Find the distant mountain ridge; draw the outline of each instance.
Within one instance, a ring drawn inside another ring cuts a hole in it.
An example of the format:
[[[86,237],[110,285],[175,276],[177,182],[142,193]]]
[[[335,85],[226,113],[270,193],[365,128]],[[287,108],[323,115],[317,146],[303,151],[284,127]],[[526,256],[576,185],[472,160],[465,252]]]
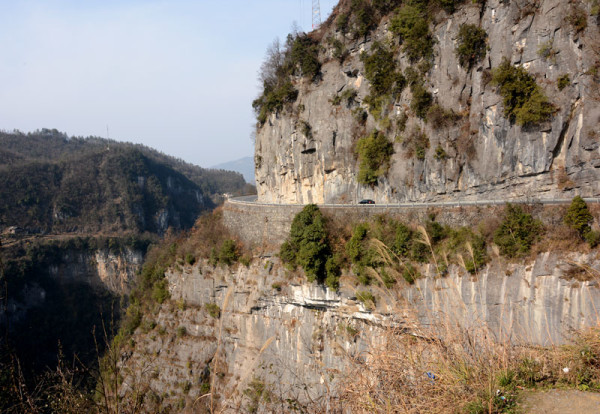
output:
[[[246,183],[240,173],[205,169],[166,155],[145,146],[93,137],[85,138],[71,138],[56,130],[45,129],[28,134],[0,132],[0,229],[13,226],[24,227],[34,231],[59,233],[68,232],[147,232],[162,234],[168,227],[190,228],[201,212],[214,207],[214,201],[221,193],[242,191]]]
[[[241,173],[246,181],[247,182],[254,185],[255,183],[255,168],[254,159],[252,156],[248,156],[236,160],[230,161],[213,166],[212,168],[216,169],[225,170],[229,170]]]

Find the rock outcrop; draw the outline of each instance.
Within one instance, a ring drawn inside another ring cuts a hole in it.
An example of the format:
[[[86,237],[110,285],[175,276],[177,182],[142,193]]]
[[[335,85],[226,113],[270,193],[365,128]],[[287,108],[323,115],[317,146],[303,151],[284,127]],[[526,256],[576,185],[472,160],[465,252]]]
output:
[[[431,18],[430,29],[435,41],[431,70],[426,73],[424,86],[432,95],[435,103],[448,110],[452,109],[459,118],[447,125],[436,126],[434,122],[418,119],[410,108],[411,92],[408,87],[378,121],[370,113],[364,126],[356,119],[356,113],[369,108],[365,100],[371,89],[359,54],[370,51],[375,41],[398,43],[398,39],[391,34],[389,16],[383,18],[378,27],[365,38],[354,40],[338,31],[335,24],[326,25],[318,35],[324,50],[319,56],[323,63],[316,81],[298,77],[292,80],[299,94],[291,108],[270,114],[264,125],[258,127],[255,150],[256,178],[259,201],[277,203],[354,203],[363,198],[384,202],[467,199],[511,199],[532,196],[550,198],[568,198],[575,194],[591,197],[600,195],[600,122],[598,68],[600,64],[600,31],[596,17],[588,14],[592,3],[583,1],[544,0],[539,2],[490,0],[485,2],[466,2],[452,15],[440,10]],[[491,70],[499,66],[504,58],[532,73],[556,110],[550,121],[524,128],[511,122],[504,116],[502,98],[490,80]],[[373,186],[362,185],[357,180],[358,165],[354,152],[356,140],[375,129],[385,131],[395,150],[388,173]],[[460,66],[455,52],[459,27],[465,23],[482,27],[487,33],[488,50],[485,57],[469,71]],[[429,146],[422,160],[411,156],[405,145],[407,134],[419,129],[429,137]],[[585,14],[588,27],[578,32],[567,18],[575,8]],[[331,38],[340,41],[350,54],[342,63],[334,59]],[[333,104],[334,99],[351,90],[357,91],[353,103]],[[397,52],[395,58],[404,73],[412,64],[404,53]],[[409,115],[404,132],[389,126],[405,114]],[[556,81],[566,74],[569,78],[569,84],[560,90]]]
[[[9,297],[5,308],[0,309],[0,321],[6,319],[11,326],[26,319],[28,310],[43,307],[58,300],[52,293],[48,293],[48,285],[52,290],[59,286],[63,290],[68,290],[74,286],[83,286],[91,292],[96,292],[99,296],[109,292],[116,297],[125,295],[129,292],[136,273],[141,270],[144,255],[142,251],[126,248],[118,254],[108,249],[87,250],[65,249],[56,257],[52,258],[44,271],[26,279],[19,291]]]

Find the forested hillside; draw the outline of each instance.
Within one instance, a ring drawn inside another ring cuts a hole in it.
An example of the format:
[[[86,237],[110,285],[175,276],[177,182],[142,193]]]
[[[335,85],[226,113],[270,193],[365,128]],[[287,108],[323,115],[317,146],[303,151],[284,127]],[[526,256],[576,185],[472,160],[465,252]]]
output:
[[[162,233],[170,226],[176,228],[189,228],[201,211],[214,207],[215,196],[222,193],[243,191],[245,183],[241,174],[220,170],[209,170],[198,167],[143,146],[97,138],[71,138],[55,130],[43,130],[25,135],[20,133],[0,133],[0,202],[0,227],[4,229],[15,226],[26,228],[28,232],[114,232],[126,231]]]

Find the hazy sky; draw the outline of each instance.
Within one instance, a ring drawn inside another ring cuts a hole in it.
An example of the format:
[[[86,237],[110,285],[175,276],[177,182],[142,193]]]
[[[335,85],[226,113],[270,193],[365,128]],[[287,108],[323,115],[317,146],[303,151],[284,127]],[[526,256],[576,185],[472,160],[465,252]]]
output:
[[[268,45],[277,37],[283,40],[295,22],[308,32],[311,27],[311,0],[0,0],[0,129],[28,131],[44,128],[55,128],[72,136],[108,136],[112,139],[142,143],[204,167],[254,154],[250,136],[254,119],[251,103],[258,93],[257,73]],[[337,1],[321,0],[321,12],[324,19]]]

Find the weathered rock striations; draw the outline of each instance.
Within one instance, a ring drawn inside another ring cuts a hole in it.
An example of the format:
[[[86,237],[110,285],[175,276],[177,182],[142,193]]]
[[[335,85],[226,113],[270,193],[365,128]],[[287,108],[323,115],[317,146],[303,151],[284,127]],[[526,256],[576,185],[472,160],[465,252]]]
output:
[[[164,397],[145,399],[150,403],[198,409],[206,400],[207,386],[213,379],[208,371],[210,363],[214,370],[214,390],[219,397],[218,404],[226,412],[239,412],[250,407],[252,383],[259,384],[271,393],[272,408],[282,412],[290,411],[291,404],[305,405],[312,412],[322,412],[336,403],[335,384],[353,358],[367,358],[366,351],[383,340],[388,329],[404,329],[408,334],[419,332],[414,327],[447,320],[442,326],[453,326],[457,321],[466,329],[487,327],[493,337],[518,343],[557,344],[568,341],[571,330],[597,323],[600,295],[597,282],[589,279],[587,272],[600,272],[600,259],[596,253],[541,253],[530,264],[508,263],[498,258],[473,277],[458,266],[451,265],[446,276],[440,278],[433,265],[423,266],[422,273],[427,276],[418,280],[414,286],[404,285],[392,291],[377,287],[370,288],[377,300],[376,309],[368,310],[356,297],[356,291],[347,286],[337,293],[320,286],[303,284],[301,275],[291,274],[274,261],[256,259],[250,267],[211,267],[206,262],[167,273],[172,301],[162,306],[149,332],[138,331],[134,338],[135,347],[124,363],[130,373],[125,382],[129,388]],[[220,305],[220,319],[210,316],[207,304]]]
[[[323,30],[321,44],[325,51],[319,55],[323,63],[320,77],[315,82],[302,78],[293,78],[299,94],[292,108],[270,114],[264,125],[258,127],[255,150],[256,178],[259,201],[278,203],[352,203],[366,197],[382,202],[466,199],[509,199],[529,196],[566,198],[576,194],[596,197],[600,192],[600,160],[599,131],[600,106],[596,68],[600,59],[600,32],[596,18],[589,17],[586,29],[578,33],[565,18],[576,5],[588,13],[591,2],[548,0],[538,2],[489,0],[482,5],[467,2],[451,15],[439,10],[432,18],[430,28],[435,40],[432,67],[425,78],[425,88],[432,93],[435,103],[460,115],[460,119],[450,125],[437,127],[416,117],[409,108],[411,92],[407,87],[388,114],[392,119],[406,111],[409,116],[404,135],[419,127],[429,138],[430,144],[424,158],[409,157],[400,139],[394,141],[395,154],[386,177],[381,177],[375,186],[360,185],[357,180],[358,165],[354,153],[355,141],[374,129],[385,130],[387,126],[370,115],[362,127],[354,115],[357,108],[367,109],[365,98],[371,90],[360,57],[361,51],[369,51],[376,40],[398,42],[389,31],[389,17],[384,17],[379,26],[366,39],[352,40],[335,29],[335,23]],[[499,66],[504,57],[532,73],[556,109],[551,121],[535,126],[524,127],[511,123],[503,114],[502,98],[490,80],[491,70]],[[488,34],[488,51],[484,59],[470,70],[461,67],[455,52],[459,27],[465,23],[481,26]],[[330,37],[341,40],[350,54],[342,64],[331,56],[333,48],[324,40]],[[333,105],[332,99],[353,87],[356,91],[355,105]],[[395,58],[404,72],[412,64],[403,53],[397,53]],[[557,85],[557,78],[569,74],[570,83],[561,91]],[[438,145],[445,153],[446,157],[434,157]],[[311,125],[311,133],[305,136],[302,126]],[[550,48],[550,56],[539,51],[543,47]]]

